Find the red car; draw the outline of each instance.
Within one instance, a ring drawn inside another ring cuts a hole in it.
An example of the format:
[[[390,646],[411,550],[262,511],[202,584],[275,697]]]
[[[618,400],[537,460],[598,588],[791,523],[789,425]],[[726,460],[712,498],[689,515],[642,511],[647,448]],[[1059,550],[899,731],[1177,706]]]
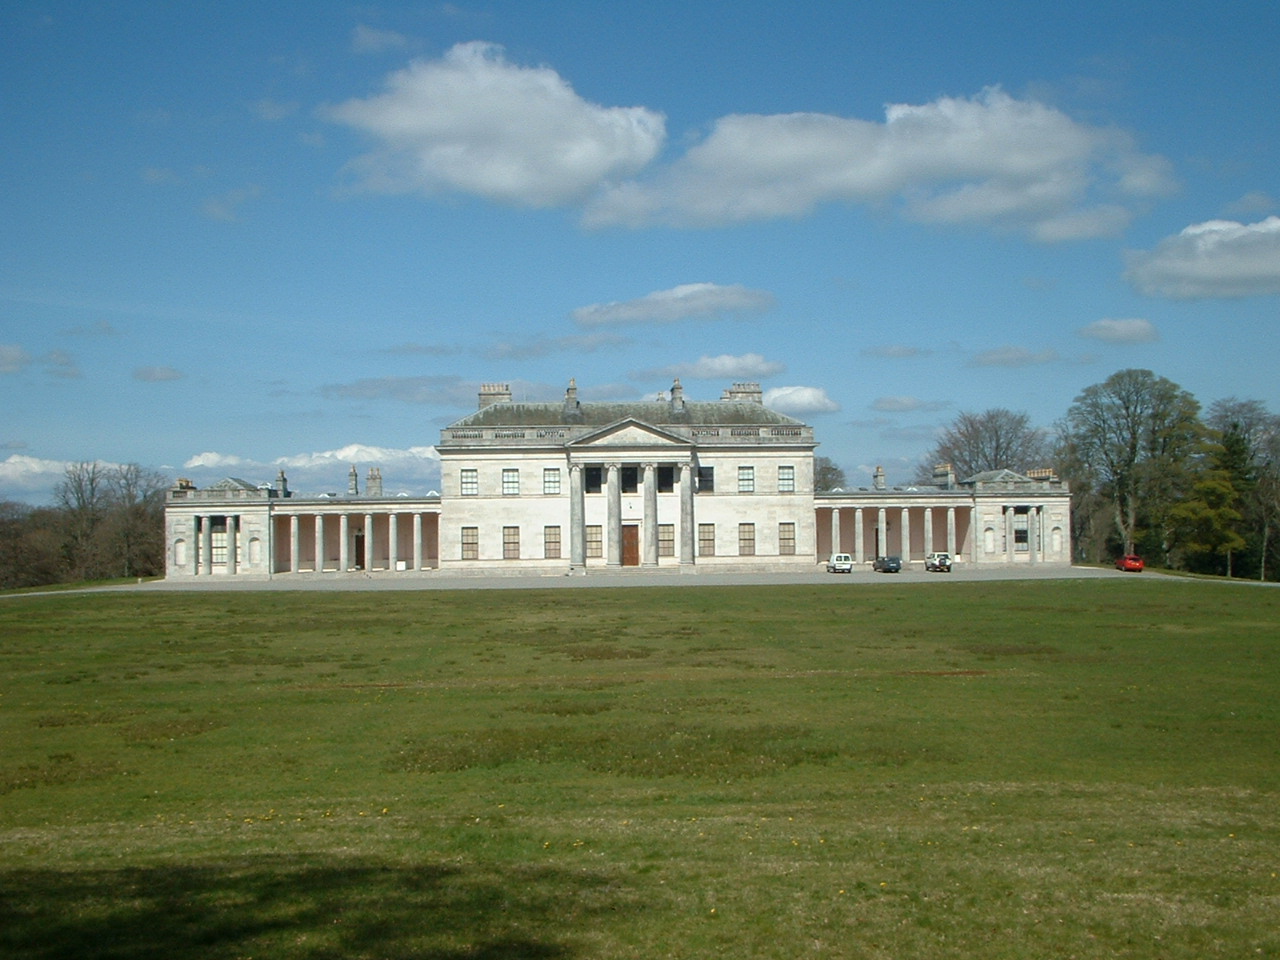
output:
[[[1144,562],[1142,557],[1137,555],[1124,555],[1117,559],[1115,567],[1119,570],[1129,572],[1142,572],[1144,568]]]

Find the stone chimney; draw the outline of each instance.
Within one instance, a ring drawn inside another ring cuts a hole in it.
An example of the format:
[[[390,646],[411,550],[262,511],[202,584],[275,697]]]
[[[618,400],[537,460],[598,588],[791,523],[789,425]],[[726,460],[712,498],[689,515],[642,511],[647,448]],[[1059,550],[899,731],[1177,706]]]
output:
[[[759,382],[737,382],[723,392],[721,400],[726,401],[751,402],[763,405],[763,393]]]
[[[496,403],[511,403],[512,397],[509,384],[501,383],[487,383],[482,385],[479,395],[479,410]]]
[[[356,466],[352,463],[349,473],[348,496],[357,496],[359,492],[358,487],[358,476]]]
[[[280,498],[287,498],[291,495],[288,487],[287,478],[284,471],[280,469],[276,482],[276,496]]]
[[[368,472],[366,483],[366,496],[379,497],[383,496],[382,479],[380,468],[376,467],[371,467]]]
[[[877,465],[873,477],[873,487],[877,490],[887,490],[887,483],[883,466]]]
[[[947,490],[954,489],[956,482],[956,477],[952,463],[939,463],[934,466],[932,474],[932,481],[935,486]]]
[[[679,378],[675,378],[671,390],[669,403],[672,419],[681,419],[687,417],[687,411],[683,393],[683,388]]]
[[[563,418],[566,423],[581,423],[583,418],[575,379],[571,378],[565,393],[563,408]]]

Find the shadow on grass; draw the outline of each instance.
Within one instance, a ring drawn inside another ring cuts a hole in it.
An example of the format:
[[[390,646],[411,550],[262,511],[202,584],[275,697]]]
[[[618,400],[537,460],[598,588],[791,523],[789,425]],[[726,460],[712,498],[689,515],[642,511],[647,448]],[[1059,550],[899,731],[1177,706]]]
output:
[[[174,960],[178,958],[282,958],[286,960],[375,957],[390,960],[567,960],[577,953],[569,943],[604,916],[640,908],[607,874],[528,867],[489,873],[477,868],[341,860],[334,857],[263,857],[200,864],[73,870],[10,870],[0,872],[0,955],[13,960],[116,960]]]

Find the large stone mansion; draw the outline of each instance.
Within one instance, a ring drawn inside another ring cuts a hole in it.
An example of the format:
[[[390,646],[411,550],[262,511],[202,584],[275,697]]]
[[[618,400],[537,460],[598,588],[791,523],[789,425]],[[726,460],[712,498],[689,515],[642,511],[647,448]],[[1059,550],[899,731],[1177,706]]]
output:
[[[483,386],[477,411],[441,430],[441,494],[422,497],[384,496],[379,468],[371,468],[363,492],[353,465],[346,496],[297,497],[281,472],[273,486],[229,478],[202,490],[181,479],[168,495],[166,506],[167,577],[323,577],[347,575],[428,576],[435,574],[533,572],[559,575],[643,568],[684,572],[754,568],[809,570],[833,553],[847,553],[865,570],[878,555],[899,555],[906,565],[921,565],[929,552],[947,551],[958,564],[1070,564],[1070,491],[1048,471],[1032,477],[1001,471],[958,480],[944,464],[928,485],[889,487],[879,469],[868,487],[815,493],[813,427],[765,407],[758,383],[736,383],[717,401],[689,401],[677,379],[669,394],[648,402],[582,403],[572,380],[561,403],[517,402],[503,383]]]

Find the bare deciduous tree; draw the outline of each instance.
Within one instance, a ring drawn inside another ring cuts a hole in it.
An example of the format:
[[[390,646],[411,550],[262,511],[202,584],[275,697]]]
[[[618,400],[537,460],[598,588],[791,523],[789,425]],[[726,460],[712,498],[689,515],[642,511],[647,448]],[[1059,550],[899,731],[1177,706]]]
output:
[[[1027,414],[1002,408],[992,408],[980,413],[962,412],[946,427],[920,467],[922,479],[931,475],[935,464],[950,463],[958,477],[965,478],[986,471],[1006,469],[1021,473],[1035,467],[1043,466],[1049,450],[1045,431],[1033,427]]]

